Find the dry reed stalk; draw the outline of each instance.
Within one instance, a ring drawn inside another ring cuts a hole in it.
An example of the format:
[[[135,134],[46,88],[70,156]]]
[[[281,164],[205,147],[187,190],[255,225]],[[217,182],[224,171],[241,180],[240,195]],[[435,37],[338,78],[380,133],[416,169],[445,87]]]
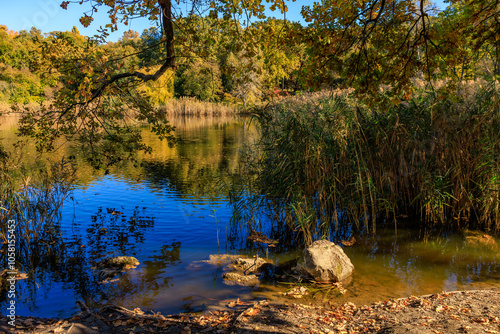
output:
[[[499,230],[500,174],[500,106],[499,90],[494,86],[485,87],[470,85],[467,89],[460,89],[453,98],[444,98],[431,92],[418,94],[411,101],[385,109],[369,108],[345,94],[334,95],[327,93],[291,98],[260,111],[256,115],[262,129],[261,154],[255,157],[253,174],[255,178],[253,191],[259,196],[263,194],[286,213],[278,217],[288,217],[283,222],[294,229],[306,244],[323,232],[326,223],[364,223],[364,229],[374,230],[377,218],[396,221],[397,216],[422,216],[422,224],[442,223],[463,227],[467,221],[476,221],[484,229]],[[255,212],[265,200],[244,199],[249,206],[256,205]]]
[[[235,114],[239,111],[235,107],[220,103],[216,103],[212,102],[202,101],[195,98],[186,97],[182,97],[178,99],[172,99],[165,105],[160,107],[170,116],[213,116],[230,115]]]

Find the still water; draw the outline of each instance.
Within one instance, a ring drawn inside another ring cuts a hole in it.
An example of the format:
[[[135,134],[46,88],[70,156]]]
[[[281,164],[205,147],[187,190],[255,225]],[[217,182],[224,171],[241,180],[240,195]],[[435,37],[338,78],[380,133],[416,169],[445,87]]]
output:
[[[153,154],[142,156],[143,164],[118,166],[107,173],[94,171],[82,164],[79,169],[74,191],[64,205],[59,233],[64,241],[56,255],[42,259],[31,272],[29,280],[18,281],[17,314],[48,317],[69,316],[79,311],[75,302],[84,299],[88,305],[98,307],[108,302],[130,308],[159,311],[163,314],[205,310],[223,300],[266,298],[277,299],[289,287],[276,281],[263,282],[259,287],[229,286],[222,281],[222,269],[198,262],[218,253],[253,254],[257,252],[245,239],[245,232],[229,223],[233,211],[228,204],[227,191],[238,171],[243,144],[256,140],[256,131],[247,120],[228,118],[174,119],[178,143],[173,149],[156,139],[144,128],[143,135],[147,143],[153,147]],[[330,302],[336,304],[352,301],[358,304],[411,295],[457,290],[496,287],[500,286],[500,260],[498,250],[470,247],[461,234],[438,231],[413,231],[387,228],[378,230],[375,236],[352,230],[359,242],[345,250],[355,266],[355,272],[344,296],[328,296]],[[124,274],[116,282],[101,284],[92,267],[96,261],[106,257],[120,255],[135,256],[140,262],[139,266]],[[5,147],[15,141],[15,123],[2,118],[0,137]],[[271,252],[270,256],[276,264],[297,256],[297,252],[289,249],[285,252]],[[42,159],[27,147],[24,155]],[[345,231],[341,231],[333,236],[338,242]],[[0,306],[5,310],[5,299]],[[60,155],[69,154],[61,150]]]

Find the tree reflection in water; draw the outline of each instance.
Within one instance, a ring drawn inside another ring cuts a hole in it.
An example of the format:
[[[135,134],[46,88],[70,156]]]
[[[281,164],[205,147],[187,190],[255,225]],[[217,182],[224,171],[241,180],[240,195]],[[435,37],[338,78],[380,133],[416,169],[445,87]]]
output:
[[[23,248],[23,255],[18,258],[23,270],[28,273],[29,279],[18,283],[18,293],[17,298],[33,312],[39,308],[37,295],[49,293],[55,285],[61,285],[63,290],[73,290],[72,297],[75,301],[82,298],[89,306],[98,307],[104,303],[127,297],[132,300],[137,295],[144,296],[141,302],[143,306],[148,305],[146,292],[151,291],[154,295],[158,293],[160,286],[164,288],[171,286],[171,277],[165,276],[165,268],[181,263],[180,256],[181,242],[174,242],[162,246],[159,255],[152,255],[149,260],[144,261],[138,271],[121,274],[120,280],[114,283],[103,284],[97,274],[92,268],[96,262],[106,257],[126,255],[133,257],[145,242],[145,232],[149,229],[154,227],[154,218],[145,214],[146,208],[135,207],[131,216],[113,214],[116,210],[108,208],[104,210],[101,206],[92,217],[92,223],[86,230],[86,236],[76,232],[64,241],[60,223],[49,225],[51,238],[45,242],[37,242]],[[0,293],[1,305],[7,301],[7,291],[3,288]]]

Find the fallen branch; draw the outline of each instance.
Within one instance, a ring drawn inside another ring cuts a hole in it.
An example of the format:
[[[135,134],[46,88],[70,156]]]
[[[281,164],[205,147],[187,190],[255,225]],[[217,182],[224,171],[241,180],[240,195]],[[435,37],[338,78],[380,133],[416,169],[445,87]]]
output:
[[[99,327],[106,330],[111,328],[111,326],[94,312],[82,301],[77,299],[76,303],[85,314],[84,317],[90,317],[94,318],[97,323],[98,323]]]

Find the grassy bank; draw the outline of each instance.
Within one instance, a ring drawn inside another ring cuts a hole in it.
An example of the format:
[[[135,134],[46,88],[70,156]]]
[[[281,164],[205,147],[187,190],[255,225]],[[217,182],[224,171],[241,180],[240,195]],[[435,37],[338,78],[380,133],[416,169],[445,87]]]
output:
[[[397,221],[397,217],[406,216],[420,217],[423,224],[443,223],[464,226],[476,221],[482,229],[499,231],[500,227],[500,106],[499,91],[494,85],[469,92],[447,97],[432,92],[416,94],[411,100],[397,105],[383,104],[390,107],[368,107],[343,92],[334,92],[321,96],[302,96],[259,111],[256,116],[262,129],[262,138],[258,146],[260,154],[250,154],[248,175],[253,181],[253,191],[259,195],[235,197],[238,208],[253,208],[249,216],[240,218],[255,222],[260,208],[271,208],[277,224],[300,233],[306,243],[329,232],[340,224],[351,224],[375,231],[377,221]]]

